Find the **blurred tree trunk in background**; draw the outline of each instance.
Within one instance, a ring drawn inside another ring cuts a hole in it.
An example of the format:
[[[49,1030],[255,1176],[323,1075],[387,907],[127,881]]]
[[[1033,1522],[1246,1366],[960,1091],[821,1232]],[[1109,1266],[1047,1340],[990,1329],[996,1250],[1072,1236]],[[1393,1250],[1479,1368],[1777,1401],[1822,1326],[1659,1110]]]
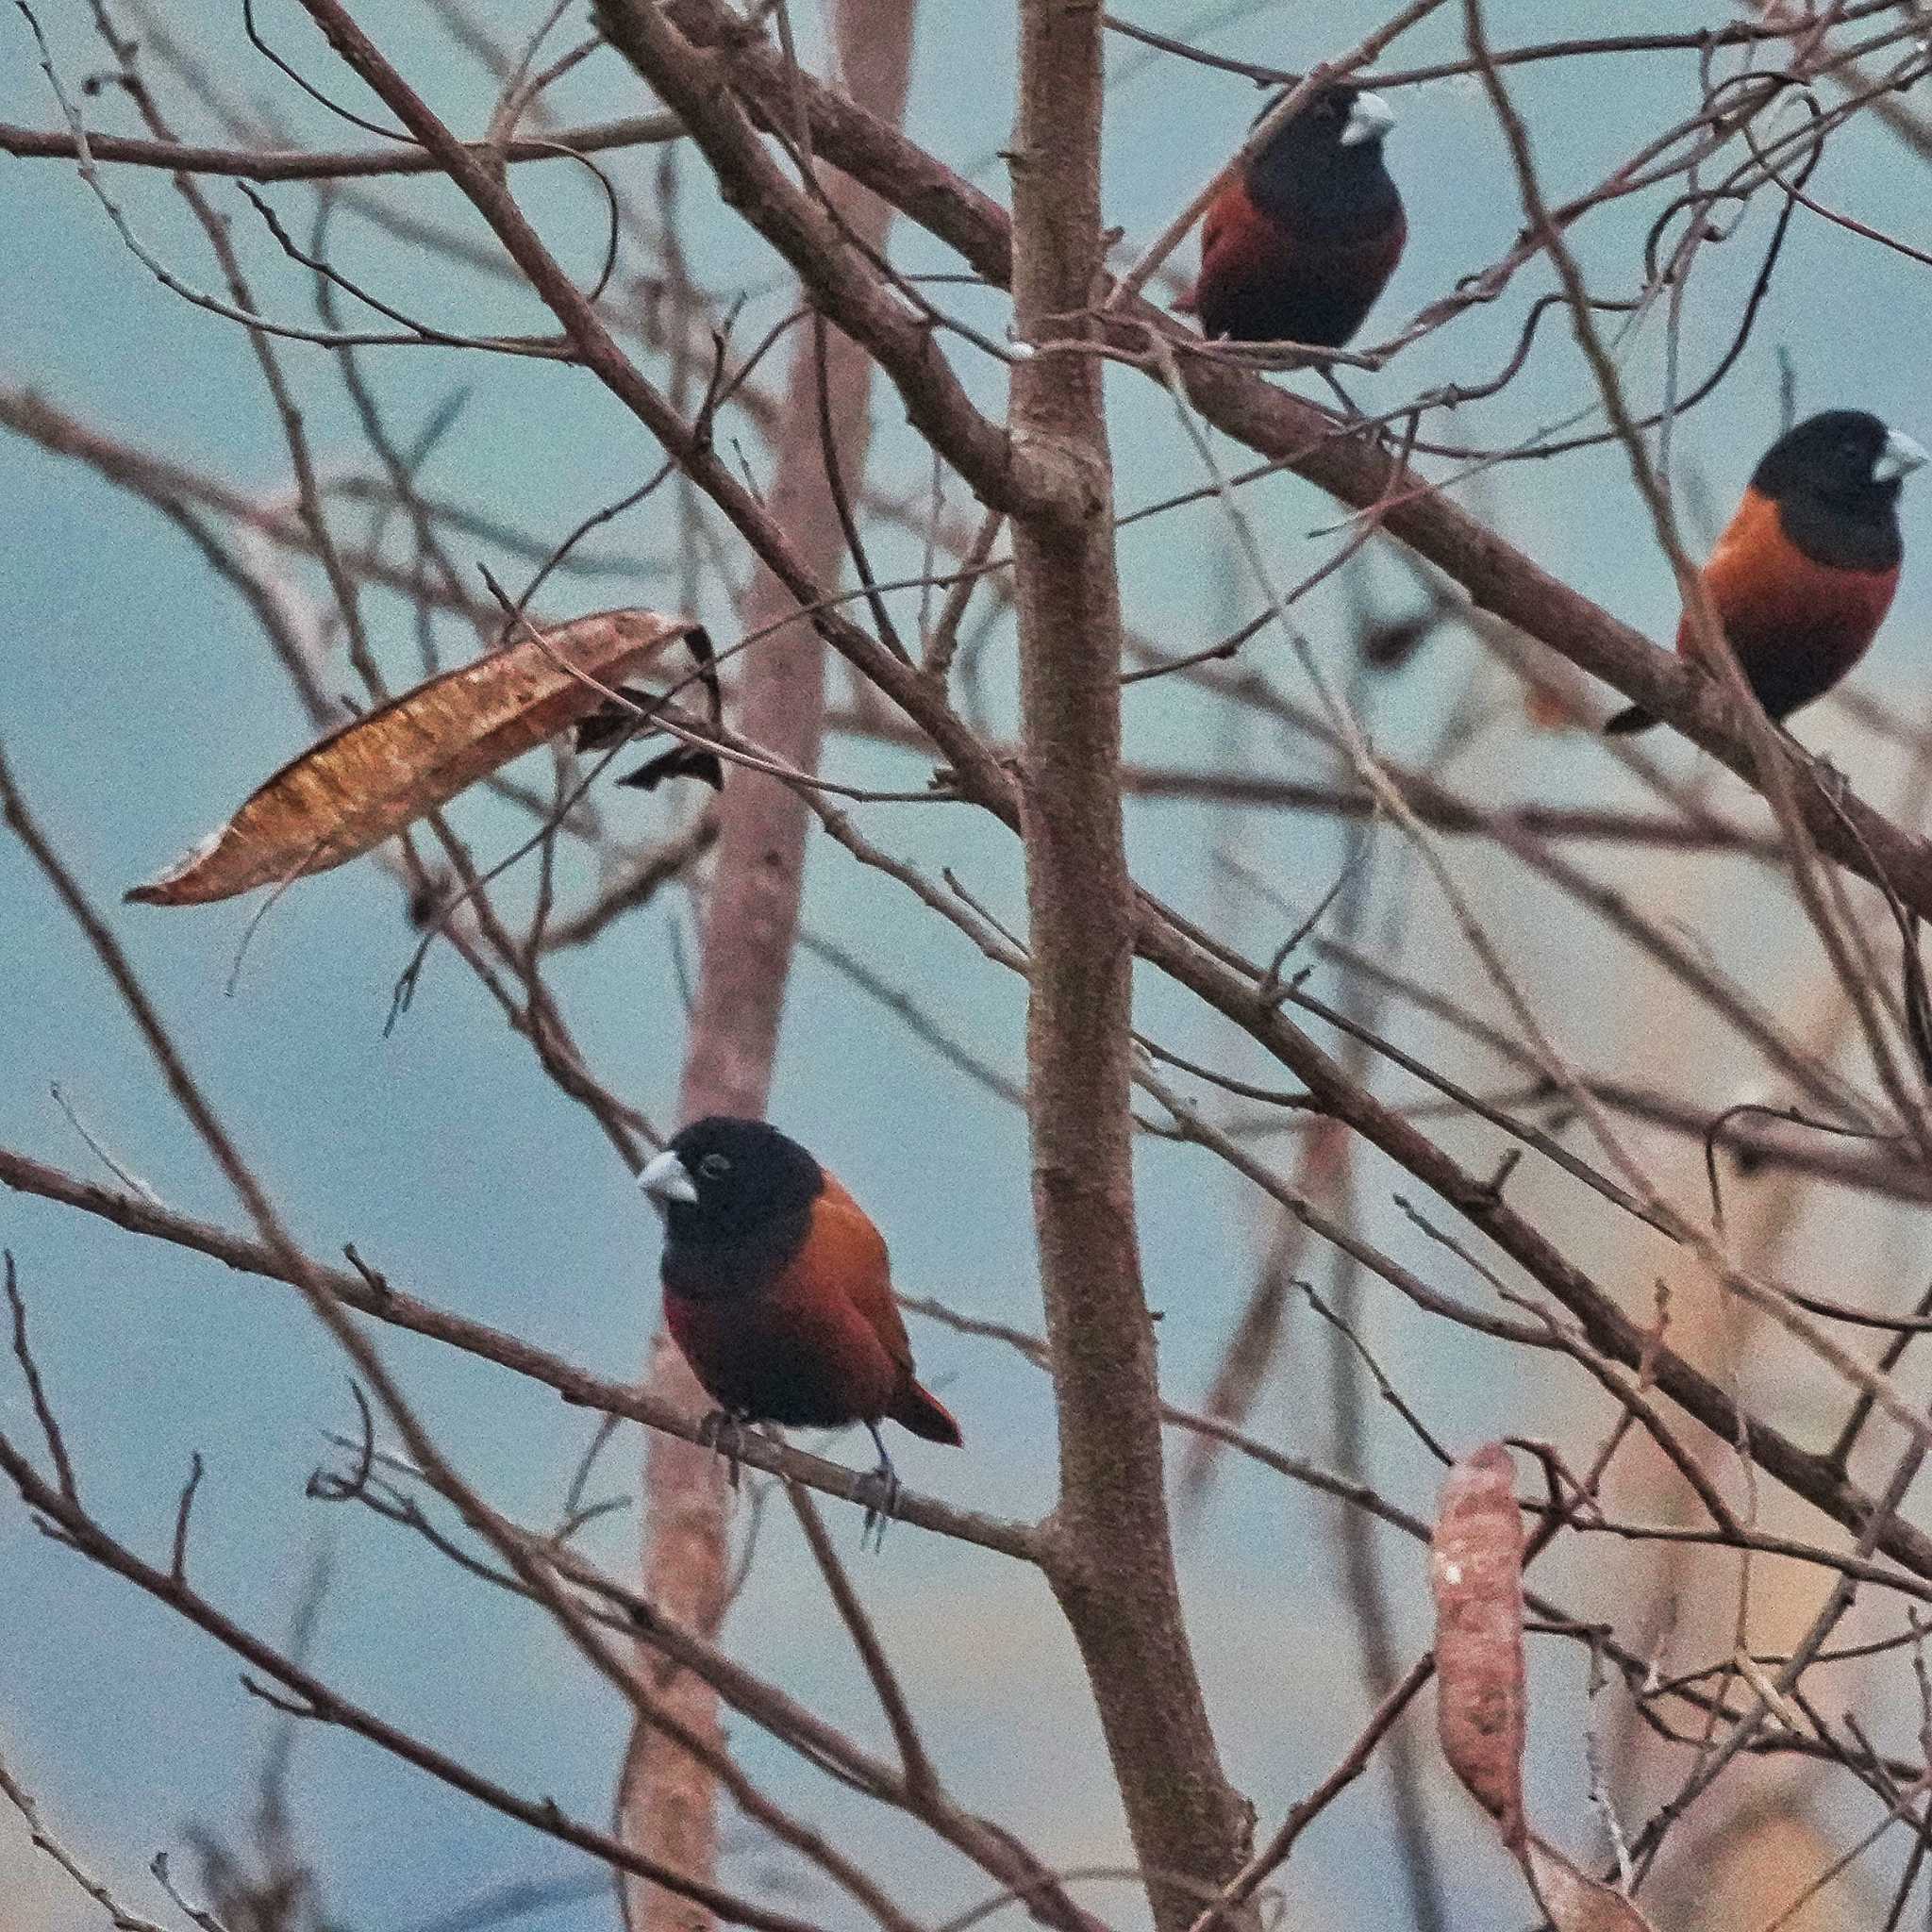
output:
[[[733,764],[719,805],[719,832],[703,911],[697,978],[678,1112],[683,1123],[713,1114],[763,1118],[768,1103],[797,928],[810,812],[793,788]],[[872,359],[859,346],[809,313],[794,326],[768,507],[816,579],[836,585],[846,562],[846,541],[827,467],[834,463],[848,501],[862,489],[869,433]],[[685,1625],[713,1636],[727,1607],[730,1505],[724,1459],[710,1450],[654,1431],[645,1447],[644,1594]],[[799,604],[769,568],[758,567],[741,605],[742,628],[770,634],[740,658],[736,713],[741,732],[797,771],[817,771],[824,708],[824,645],[809,619],[787,620]],[[708,1877],[716,1868],[716,1784],[702,1763],[640,1721],[625,1763],[619,1807],[625,1837],[685,1873]],[[853,98],[891,126],[904,117],[918,0],[834,0],[831,14],[841,81]],[[625,1880],[632,1932],[690,1932],[709,1917],[691,1903],[641,1880]],[[701,1678],[655,1657],[646,1646],[642,1658],[676,1716],[715,1735],[717,1695]],[[822,185],[856,238],[881,250],[893,216],[889,204],[830,170]],[[712,1407],[660,1324],[647,1365],[650,1388],[699,1417]]]

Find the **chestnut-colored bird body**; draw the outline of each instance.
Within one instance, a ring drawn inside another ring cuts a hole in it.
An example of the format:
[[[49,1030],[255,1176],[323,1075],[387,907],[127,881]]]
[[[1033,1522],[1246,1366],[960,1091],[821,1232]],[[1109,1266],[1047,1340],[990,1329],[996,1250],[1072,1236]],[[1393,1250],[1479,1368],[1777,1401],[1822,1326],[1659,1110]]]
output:
[[[1899,575],[1899,563],[1865,570],[1814,558],[1788,535],[1774,500],[1748,487],[1740,508],[1711,554],[1702,575],[1733,648],[1768,713],[1777,719],[1838,684],[1867,653],[1892,601]],[[1675,646],[1680,655],[1695,655],[1693,629],[1688,613],[1680,622]]]
[[[1407,221],[1399,192],[1384,163],[1381,143],[1393,117],[1375,96],[1338,84],[1317,93],[1262,146],[1214,201],[1204,219],[1201,272],[1190,302],[1208,337],[1340,347],[1355,335],[1394,272],[1407,240]]]
[[[1739,508],[1701,574],[1712,606],[1749,684],[1771,718],[1780,720],[1834,688],[1867,653],[1893,600],[1904,553],[1896,508],[1903,477],[1926,459],[1919,446],[1864,411],[1833,410],[1807,420],[1775,442],[1755,471]],[[1644,729],[1656,720],[1635,706],[1614,717],[1605,728],[1617,735]],[[1687,612],[1675,637],[1679,656],[1699,657],[1694,628]]]
[[[797,1251],[754,1291],[738,1296],[678,1292],[680,1279],[695,1287],[691,1272],[667,1257],[665,1310],[670,1330],[708,1392],[732,1415],[793,1426],[827,1427],[891,1419],[933,1441],[958,1442],[957,1424],[916,1382],[908,1333],[891,1296],[887,1246],[875,1227],[840,1183],[828,1174]]]
[[[916,1379],[908,1333],[892,1296],[887,1242],[849,1192],[799,1144],[762,1123],[713,1117],[687,1126],[645,1170],[641,1182],[664,1210],[667,1230],[661,1268],[667,1325],[704,1389],[733,1421],[820,1427],[894,1421],[924,1439],[953,1445],[962,1441],[955,1419]]]

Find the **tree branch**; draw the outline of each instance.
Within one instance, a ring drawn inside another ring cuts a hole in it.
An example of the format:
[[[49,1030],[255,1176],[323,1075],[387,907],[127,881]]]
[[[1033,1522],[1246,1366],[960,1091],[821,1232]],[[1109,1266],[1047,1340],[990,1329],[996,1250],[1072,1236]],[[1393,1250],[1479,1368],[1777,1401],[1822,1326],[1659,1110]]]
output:
[[[1289,468],[1355,509],[1375,511],[1380,527],[1461,585],[1476,608],[1499,617],[1679,729],[1756,789],[1760,789],[1752,747],[1718,685],[1551,575],[1408,470],[1374,436],[1253,373],[1200,353],[1199,340],[1153,305],[1136,300],[1108,329],[1108,341],[1136,358],[1152,329],[1176,343],[1189,401],[1208,421],[1248,448]],[[953,247],[989,282],[1007,287],[1012,274],[1012,231],[1000,206],[896,131],[884,128],[855,105],[807,80],[803,88],[817,153],[889,198],[909,218]],[[1865,805],[1849,787],[1799,786],[1803,817],[1823,852],[1860,877],[1888,879],[1909,908],[1932,919],[1932,847]],[[730,42],[731,72],[765,121],[775,112],[776,84],[770,50],[728,32],[714,0],[679,0],[678,14],[688,32]],[[1108,284],[1098,276],[1081,306],[1104,302]]]

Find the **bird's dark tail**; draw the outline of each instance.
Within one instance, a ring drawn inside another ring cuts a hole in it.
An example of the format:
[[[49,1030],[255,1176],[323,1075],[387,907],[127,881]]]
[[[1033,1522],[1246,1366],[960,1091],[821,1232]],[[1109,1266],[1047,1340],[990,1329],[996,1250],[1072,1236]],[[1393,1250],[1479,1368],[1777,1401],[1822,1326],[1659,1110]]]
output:
[[[1631,735],[1649,728],[1657,722],[1656,718],[1641,708],[1633,706],[1612,717],[1603,727],[1605,735]]]
[[[888,1413],[891,1419],[923,1439],[951,1446],[960,1446],[964,1441],[958,1422],[941,1403],[908,1375],[904,1380]]]

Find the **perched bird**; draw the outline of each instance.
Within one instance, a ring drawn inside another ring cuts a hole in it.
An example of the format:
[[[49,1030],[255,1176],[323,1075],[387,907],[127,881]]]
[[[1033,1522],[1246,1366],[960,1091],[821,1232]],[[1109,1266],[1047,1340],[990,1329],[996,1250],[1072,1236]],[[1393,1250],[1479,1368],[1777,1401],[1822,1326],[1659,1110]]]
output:
[[[1319,92],[1257,151],[1210,205],[1204,221],[1201,272],[1191,295],[1179,306],[1196,312],[1207,336],[1258,341],[1285,341],[1338,348],[1352,339],[1397,266],[1407,234],[1401,197],[1383,159],[1383,141],[1395,119],[1381,98],[1340,82]]]
[[[687,1125],[643,1168],[639,1183],[663,1215],[666,1230],[661,1267],[666,1324],[700,1383],[721,1407],[708,1428],[757,1422],[822,1428],[864,1422],[876,1446],[889,1515],[898,1486],[878,1425],[890,1418],[927,1441],[957,1446],[963,1441],[956,1419],[915,1377],[910,1343],[892,1294],[886,1241],[850,1194],[802,1145],[762,1122],[714,1115]]]
[[[1903,478],[1928,459],[1924,448],[1865,411],[1829,410],[1797,425],[1773,444],[1753,474],[1740,505],[1701,573],[1723,629],[1751,687],[1772,720],[1780,720],[1835,687],[1863,658],[1892,601],[1904,551],[1896,507]],[[1641,731],[1657,721],[1639,706],[1613,716],[1604,729],[1616,735]],[[1695,652],[1689,614],[1679,625],[1675,648],[1682,657]]]

